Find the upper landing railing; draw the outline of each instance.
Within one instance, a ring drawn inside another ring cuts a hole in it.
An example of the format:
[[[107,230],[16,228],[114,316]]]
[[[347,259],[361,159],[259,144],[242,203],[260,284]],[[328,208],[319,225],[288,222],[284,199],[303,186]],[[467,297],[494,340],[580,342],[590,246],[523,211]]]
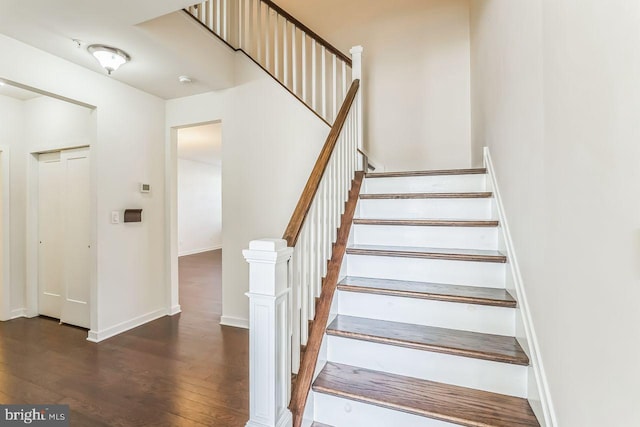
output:
[[[188,8],[187,11],[203,25],[235,50],[241,50],[285,87],[289,91],[328,124],[333,124],[352,82],[352,59],[347,56],[270,0],[208,0]]]

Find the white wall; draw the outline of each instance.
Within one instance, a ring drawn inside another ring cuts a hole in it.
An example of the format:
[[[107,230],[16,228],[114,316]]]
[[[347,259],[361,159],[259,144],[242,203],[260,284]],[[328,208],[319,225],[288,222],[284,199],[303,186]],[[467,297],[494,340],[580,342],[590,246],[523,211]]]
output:
[[[0,36],[0,50],[6,55],[20,60],[3,62],[0,68],[0,76],[40,89],[96,106],[93,142],[91,147],[93,204],[97,223],[92,236],[97,259],[97,268],[92,273],[95,279],[99,304],[92,314],[92,338],[98,339],[167,312],[164,270],[157,268],[164,263],[164,131],[164,101],[120,83],[104,75],[92,72],[4,36]],[[143,208],[145,221],[141,224],[110,224],[111,211],[121,211],[126,208]],[[153,190],[148,196],[138,192],[139,182],[151,183]]]
[[[353,45],[364,46],[364,84],[366,132],[365,145],[374,162],[390,170],[462,167],[468,167],[470,163],[470,82],[469,48],[469,0],[323,0],[275,0],[278,4],[346,54]]]
[[[187,255],[222,248],[222,208],[221,167],[201,162],[178,158],[178,228],[179,256]]]
[[[623,0],[602,1],[538,0],[518,3],[511,0],[472,0],[471,24],[474,158],[477,165],[481,146],[488,145],[492,153],[522,273],[559,426],[601,427],[606,425],[628,427],[640,425],[638,380],[640,376],[640,312],[637,307],[640,296],[640,198],[639,138],[640,84],[640,4]]]
[[[21,185],[25,181],[13,176],[10,180],[9,186],[10,194],[10,207],[11,229],[2,231],[10,233],[10,248],[3,248],[9,251],[11,258],[10,266],[11,278],[9,293],[9,303],[3,302],[9,312],[8,317],[18,314],[19,309],[24,307],[24,257],[20,258],[21,251],[24,252],[24,238],[19,234],[19,230],[24,229],[24,209],[20,209],[20,201],[26,199]],[[20,166],[20,152],[24,139],[24,102],[0,95],[0,146],[7,148],[9,152],[2,155],[10,155],[10,172]],[[14,252],[19,256],[13,256]]]
[[[304,106],[242,54],[237,54],[236,65],[237,86],[229,90],[167,101],[167,128],[219,120],[223,123],[222,164],[222,194],[223,250],[222,270],[223,278],[223,324],[248,326],[248,300],[245,295],[248,290],[248,266],[241,253],[252,239],[282,236],[319,152],[330,129]],[[168,131],[167,138],[171,146],[172,134]]]

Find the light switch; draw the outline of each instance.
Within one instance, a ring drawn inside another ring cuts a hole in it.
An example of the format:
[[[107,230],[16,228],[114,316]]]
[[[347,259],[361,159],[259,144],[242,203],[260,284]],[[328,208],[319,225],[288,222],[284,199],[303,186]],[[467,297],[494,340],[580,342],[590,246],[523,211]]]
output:
[[[111,216],[111,223],[114,224],[119,224],[120,222],[119,215],[119,211],[112,211]]]

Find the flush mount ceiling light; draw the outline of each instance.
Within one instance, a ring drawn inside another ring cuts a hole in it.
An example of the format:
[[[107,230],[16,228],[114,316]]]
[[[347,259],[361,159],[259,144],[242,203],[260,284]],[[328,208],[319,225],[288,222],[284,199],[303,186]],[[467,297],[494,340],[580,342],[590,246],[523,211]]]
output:
[[[106,69],[109,75],[116,70],[122,65],[130,61],[131,57],[125,52],[117,48],[99,44],[95,44],[90,46],[86,49],[95,57],[102,67]]]

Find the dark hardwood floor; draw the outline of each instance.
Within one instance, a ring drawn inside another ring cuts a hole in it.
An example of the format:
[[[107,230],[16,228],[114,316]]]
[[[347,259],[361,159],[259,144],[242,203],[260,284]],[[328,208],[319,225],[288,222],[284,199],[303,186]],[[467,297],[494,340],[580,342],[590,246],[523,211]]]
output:
[[[60,326],[56,320],[46,318],[20,319],[0,323],[0,403],[31,404],[70,404],[72,427],[111,426],[133,427],[140,426],[202,426],[241,427],[248,421],[248,331],[219,326],[221,301],[221,250],[185,257],[180,258],[180,301],[183,313],[172,317],[166,317],[97,344],[86,342],[86,330],[69,326]]]

